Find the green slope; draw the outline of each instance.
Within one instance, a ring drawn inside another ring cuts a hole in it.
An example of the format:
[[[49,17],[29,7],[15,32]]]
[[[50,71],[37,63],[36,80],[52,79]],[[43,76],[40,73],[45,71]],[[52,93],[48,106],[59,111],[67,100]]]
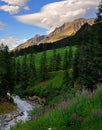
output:
[[[39,68],[40,64],[40,62],[41,56],[43,52],[39,52],[41,53],[36,53],[34,54],[35,58],[35,63],[37,68]],[[65,48],[60,48],[56,49],[56,53],[59,53],[61,55],[62,61],[63,63],[63,61],[65,50],[69,50],[69,47],[63,47]],[[53,50],[48,50],[47,52],[46,50],[47,56],[47,64],[49,64],[50,60],[50,58],[53,54]],[[15,59],[18,60],[19,59],[22,63],[23,56],[20,56]],[[73,52],[74,53],[76,49],[76,46],[72,46]],[[28,61],[29,59],[29,54],[28,56]]]
[[[50,127],[51,129],[52,130],[101,130],[102,128],[102,85],[98,87],[98,88],[95,92],[91,93],[87,91],[84,90],[82,93],[76,92],[76,96],[69,100],[61,102],[54,107],[46,108],[48,109],[44,110],[40,109],[34,116],[33,114],[33,120],[29,121],[25,123],[21,123],[17,124],[16,128],[12,129],[13,130],[49,130]]]

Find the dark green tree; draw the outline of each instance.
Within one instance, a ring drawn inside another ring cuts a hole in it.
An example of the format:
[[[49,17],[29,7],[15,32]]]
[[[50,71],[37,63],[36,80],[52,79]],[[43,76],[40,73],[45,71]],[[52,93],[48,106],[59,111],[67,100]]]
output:
[[[21,83],[22,89],[24,89],[28,88],[29,81],[28,83],[29,77],[29,71],[27,61],[27,57],[26,53],[23,57],[22,66],[22,71],[21,69],[22,73]]]
[[[72,67],[73,55],[72,46],[70,46],[68,52],[66,49],[64,56],[63,68],[64,70],[69,69]]]
[[[36,71],[35,62],[34,58],[35,58],[33,54],[30,54],[29,59],[29,84],[30,86],[35,84],[36,77],[37,75]]]
[[[53,53],[54,54],[50,57],[49,70],[50,71],[56,71],[57,67],[55,66],[57,66],[56,61],[57,63],[56,59],[57,53],[56,55],[56,50],[54,48]]]
[[[51,55],[50,59],[49,66],[48,70],[51,72],[53,71],[53,57]]]
[[[56,70],[57,71],[61,69],[61,57],[59,53],[56,55],[56,68],[55,66]]]
[[[97,35],[96,40],[94,43],[94,48],[93,46],[94,50],[94,54],[95,52],[94,57],[94,70],[96,73],[97,80],[101,78],[102,78],[102,28],[101,30],[102,26],[102,23],[98,23],[97,26],[97,30],[96,37]]]
[[[63,85],[68,86],[69,86],[70,78],[68,70],[64,70],[64,74],[63,81]]]
[[[73,53],[72,46],[70,46],[69,49],[68,54],[69,64],[68,68],[71,68],[73,63],[72,60],[73,62]]]
[[[75,83],[78,79],[79,75],[79,50],[77,49],[74,57],[73,68],[73,80]]]
[[[52,63],[52,67],[53,71],[56,71],[56,54],[57,56],[56,52],[56,48],[55,50],[54,48],[53,53],[52,59],[53,59]]]
[[[14,83],[13,76],[14,78],[13,73],[14,73],[13,70],[13,61],[11,55],[10,57],[9,48],[8,47],[3,45],[2,43],[0,46],[0,90],[1,94],[0,95],[3,97],[5,97],[7,92],[10,91],[8,92],[12,92],[14,85]]]
[[[63,68],[65,70],[67,70],[69,66],[69,62],[68,51],[66,50],[64,55]]]
[[[40,76],[42,81],[46,80],[48,77],[48,72],[47,63],[46,52],[45,50],[42,54],[40,62]]]
[[[19,59],[18,59],[15,64],[15,85],[19,85],[21,82],[21,77],[22,79],[21,74],[22,76],[21,69],[21,64]]]
[[[101,1],[98,7],[98,9],[96,14],[97,14],[96,22],[101,22],[102,20],[102,0]]]
[[[85,88],[91,89],[92,90],[94,89],[95,81],[96,81],[95,76],[95,66],[94,68],[95,63],[93,59],[94,59],[94,52],[92,46],[92,44],[90,43],[84,42],[86,43],[82,43],[78,48],[78,51],[75,56],[73,67],[73,80],[75,84],[77,82],[81,86]]]

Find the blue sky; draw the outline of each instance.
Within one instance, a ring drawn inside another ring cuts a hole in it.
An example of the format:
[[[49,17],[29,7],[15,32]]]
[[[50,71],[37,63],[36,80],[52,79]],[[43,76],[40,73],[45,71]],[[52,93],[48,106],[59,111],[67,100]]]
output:
[[[96,16],[95,11],[96,13],[96,8],[100,1],[101,0],[84,0],[86,1],[80,0],[0,0],[0,43],[3,42],[9,46],[11,48],[10,49],[24,42],[28,39],[33,37],[34,35],[39,34],[44,35],[51,32],[52,31],[57,27],[61,26],[63,23],[71,21],[75,19],[84,17],[85,18],[89,18],[94,17]]]

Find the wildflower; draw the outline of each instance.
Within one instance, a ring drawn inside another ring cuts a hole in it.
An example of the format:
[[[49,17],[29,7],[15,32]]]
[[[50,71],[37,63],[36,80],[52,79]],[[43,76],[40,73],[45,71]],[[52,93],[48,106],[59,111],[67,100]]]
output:
[[[72,120],[76,120],[77,118],[77,117],[76,113],[73,113],[71,117]]]
[[[82,97],[87,97],[88,93],[88,91],[84,90],[83,90],[81,94]]]
[[[92,113],[95,117],[96,116],[100,115],[101,111],[100,109],[96,109],[92,111]]]
[[[93,98],[95,96],[95,92],[93,92],[89,94],[88,97],[89,100]]]
[[[55,107],[53,104],[51,107],[52,110],[56,108]]]
[[[73,103],[76,107],[78,105],[78,101],[76,100],[74,100]]]
[[[82,117],[77,115],[76,113],[73,113],[71,117],[72,120],[77,120],[75,121],[81,122],[82,121]]]
[[[80,116],[78,116],[77,119],[78,122],[81,122],[82,121],[82,117]]]

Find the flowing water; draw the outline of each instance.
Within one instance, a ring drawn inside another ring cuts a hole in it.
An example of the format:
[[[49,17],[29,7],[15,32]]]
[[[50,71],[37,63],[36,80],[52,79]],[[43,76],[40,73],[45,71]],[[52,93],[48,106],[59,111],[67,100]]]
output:
[[[21,123],[21,121],[25,122],[25,121],[29,120],[30,116],[29,118],[28,111],[32,110],[32,109],[34,106],[30,104],[30,103],[25,100],[23,100],[18,96],[12,96],[13,99],[15,104],[17,105],[17,111],[9,114],[6,114],[0,117],[0,130],[10,130],[10,128],[16,124],[16,123],[20,121]]]

